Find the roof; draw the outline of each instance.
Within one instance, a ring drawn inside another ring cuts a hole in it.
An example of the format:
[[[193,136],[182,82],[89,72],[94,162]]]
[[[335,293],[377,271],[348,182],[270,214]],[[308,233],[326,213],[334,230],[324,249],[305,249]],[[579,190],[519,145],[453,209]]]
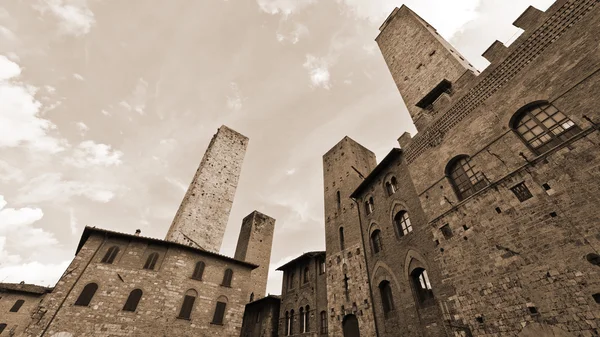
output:
[[[275,302],[280,302],[281,300],[281,296],[277,295],[270,295],[269,293],[269,295],[260,299],[258,299],[252,302],[247,303],[246,306],[249,306],[261,303],[270,301]]]
[[[350,198],[355,198],[359,196],[361,192],[373,182],[381,172],[388,168],[389,165],[402,154],[402,150],[398,148],[393,148],[390,152],[371,172],[362,182],[351,195]]]
[[[308,252],[303,254],[298,257],[279,267],[275,270],[282,271],[293,264],[295,264],[301,261],[301,260],[313,258],[319,256],[325,256],[325,251],[311,251],[313,252]]]
[[[115,237],[127,238],[131,240],[146,241],[156,244],[167,246],[172,246],[192,251],[200,255],[210,256],[224,261],[253,269],[257,268],[258,265],[236,259],[223,255],[202,249],[189,246],[175,242],[153,238],[129,234],[93,227],[86,226],[82,235],[76,251],[76,255],[83,246],[91,234],[101,234],[106,236]]]
[[[53,288],[36,285],[32,284],[18,283],[0,283],[0,291],[7,292],[12,292],[27,293],[41,295],[51,292]]]

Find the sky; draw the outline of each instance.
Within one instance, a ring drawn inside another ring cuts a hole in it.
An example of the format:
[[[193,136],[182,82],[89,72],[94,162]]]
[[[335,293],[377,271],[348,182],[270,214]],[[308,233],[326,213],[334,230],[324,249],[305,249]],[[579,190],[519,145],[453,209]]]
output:
[[[489,64],[480,55],[496,40],[510,44],[522,32],[510,24],[531,4],[545,11],[553,0],[172,0],[4,0],[0,2],[0,282],[24,282],[53,286],[72,259],[84,226],[94,226],[132,234],[140,228],[143,235],[163,239],[212,135],[223,123],[250,138],[221,253],[233,256],[242,218],[256,209],[276,219],[268,287],[269,294],[281,293],[281,274],[274,269],[302,253],[324,248],[322,155],[347,135],[373,151],[380,161],[397,143],[397,138],[407,131],[414,135],[415,129],[376,44],[377,29],[393,8],[406,4],[432,25],[481,71]]]

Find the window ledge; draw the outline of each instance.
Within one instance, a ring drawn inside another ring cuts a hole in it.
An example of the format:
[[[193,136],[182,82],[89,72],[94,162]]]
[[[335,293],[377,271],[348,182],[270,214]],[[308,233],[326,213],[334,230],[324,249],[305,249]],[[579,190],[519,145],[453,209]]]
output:
[[[223,323],[210,322],[211,325],[215,325],[222,326],[225,324]]]
[[[178,316],[175,318],[182,320],[191,321],[191,318],[187,318]]]
[[[232,286],[230,285],[224,285],[222,284],[219,286],[227,288],[232,288]]]

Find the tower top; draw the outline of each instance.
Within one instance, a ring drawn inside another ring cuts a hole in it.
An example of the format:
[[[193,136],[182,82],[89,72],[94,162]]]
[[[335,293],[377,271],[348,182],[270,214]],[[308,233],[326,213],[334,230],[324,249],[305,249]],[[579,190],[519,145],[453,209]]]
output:
[[[237,132],[223,125],[212,138],[193,179],[185,195],[166,236],[166,240],[188,245],[214,252],[219,252],[235,194],[248,142],[248,138]]]
[[[395,8],[380,28],[380,33],[376,39],[384,58],[414,122],[418,130],[421,130],[431,122],[436,113],[437,102],[453,94],[453,84],[464,76],[475,76],[480,72],[473,66],[427,22],[409,8],[404,5],[399,8]]]

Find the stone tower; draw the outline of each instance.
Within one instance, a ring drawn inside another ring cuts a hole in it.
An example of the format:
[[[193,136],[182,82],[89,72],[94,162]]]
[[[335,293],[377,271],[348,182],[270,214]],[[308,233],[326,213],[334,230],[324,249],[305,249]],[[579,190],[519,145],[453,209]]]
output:
[[[329,331],[330,336],[341,336],[343,327],[358,324],[361,336],[376,336],[370,297],[369,280],[366,269],[359,217],[359,208],[350,197],[353,191],[376,166],[376,159],[373,153],[347,136],[323,156],[324,184],[324,197],[327,268],[327,288]]]
[[[275,223],[275,219],[256,211],[254,211],[243,219],[238,241],[234,257],[235,259],[240,260],[258,265],[259,267],[253,270],[251,274],[251,280],[252,286],[250,287],[252,300],[257,300],[265,297],[268,274],[271,252]]]
[[[166,240],[204,249],[213,252],[219,252],[232,205],[244,157],[248,142],[248,138],[225,126],[221,126],[213,137],[206,152],[177,212],[166,236]]]
[[[472,79],[479,72],[443,38],[438,34],[436,30],[406,6],[395,9],[380,27],[380,34],[375,38],[396,84],[405,102],[417,129],[421,130],[428,125],[436,114],[437,102],[452,95],[452,88],[455,81]]]

